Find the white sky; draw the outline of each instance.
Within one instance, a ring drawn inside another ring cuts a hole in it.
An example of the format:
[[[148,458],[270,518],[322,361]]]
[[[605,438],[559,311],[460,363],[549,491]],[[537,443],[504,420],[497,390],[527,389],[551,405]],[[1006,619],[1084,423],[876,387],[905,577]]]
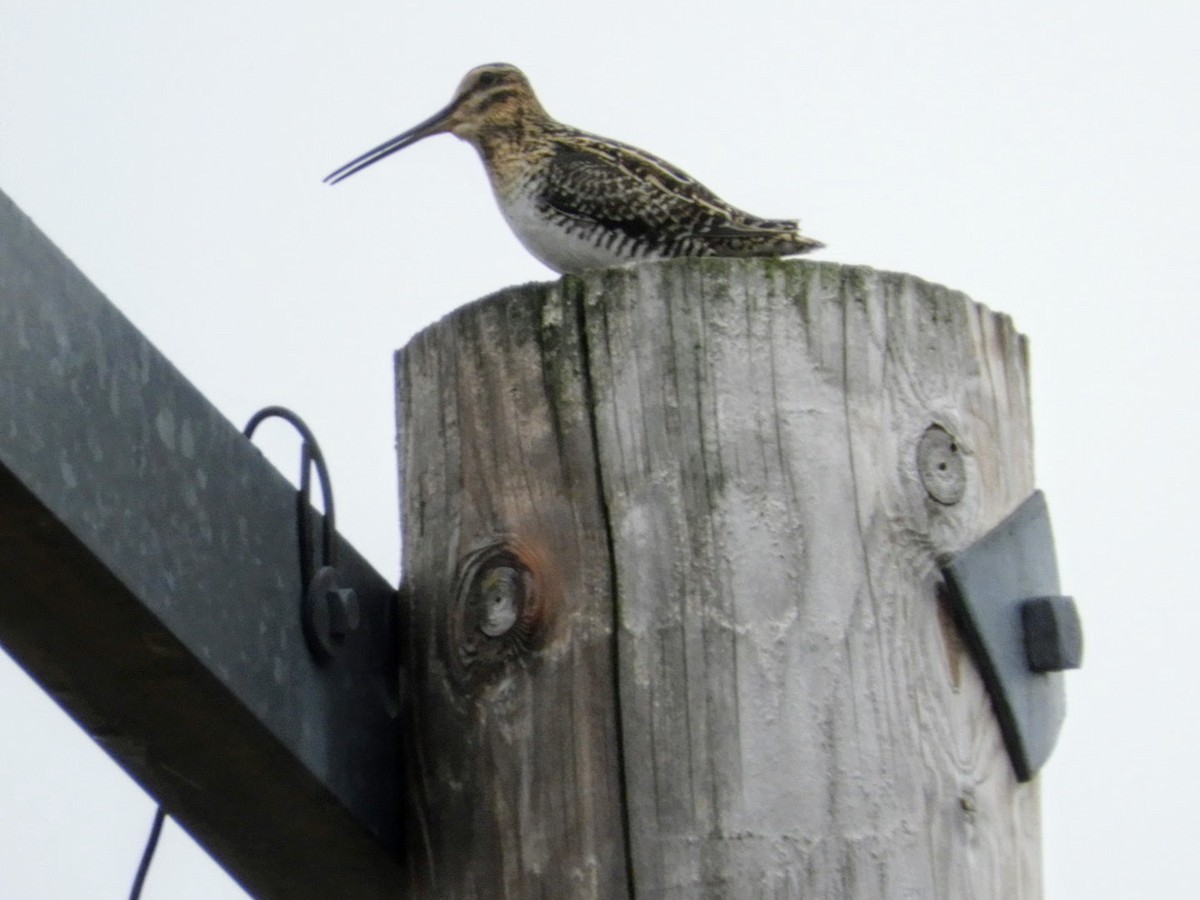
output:
[[[510,284],[552,278],[506,231],[472,149],[447,135],[429,140],[332,189],[320,183],[329,170],[441,108],[468,67],[487,61],[511,61],[525,69],[549,111],[567,122],[647,148],[690,171],[728,200],[762,216],[801,217],[806,231],[829,245],[817,258],[905,271],[952,286],[1011,316],[1032,342],[1038,473],[1054,519],[1064,589],[1080,601],[1088,650],[1083,671],[1068,676],[1068,723],[1043,779],[1047,898],[1193,897],[1200,720],[1193,665],[1200,604],[1188,561],[1196,549],[1198,332],[1200,4],[1187,2],[783,2],[346,2],[95,3],[0,0],[0,186],[235,424],[269,402],[293,406],[314,426],[330,462],[343,532],[390,578],[398,571],[391,356],[414,332],[457,306]],[[0,896],[42,898],[125,897],[150,820],[153,803],[2,654],[0,658]],[[144,896],[180,900],[244,895],[176,826],[169,825]],[[291,473],[292,446],[279,461]]]

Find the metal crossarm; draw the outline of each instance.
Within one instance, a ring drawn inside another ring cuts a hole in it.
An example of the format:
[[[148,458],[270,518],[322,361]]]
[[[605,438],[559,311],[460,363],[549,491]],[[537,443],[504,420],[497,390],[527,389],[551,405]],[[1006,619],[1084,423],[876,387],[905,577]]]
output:
[[[360,620],[336,658],[316,661],[307,646],[300,613],[305,594],[296,540],[296,490],[78,271],[4,195],[0,194],[0,643],[53,698],[251,892],[263,896],[394,896],[398,882],[399,728],[396,716],[395,589],[337,537],[338,582],[356,597]]]

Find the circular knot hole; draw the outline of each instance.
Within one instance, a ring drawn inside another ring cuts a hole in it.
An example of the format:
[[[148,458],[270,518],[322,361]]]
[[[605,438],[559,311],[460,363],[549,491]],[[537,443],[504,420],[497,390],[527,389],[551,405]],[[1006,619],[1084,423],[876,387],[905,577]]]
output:
[[[456,576],[455,600],[449,608],[444,635],[445,658],[456,681],[469,690],[499,680],[511,665],[526,665],[547,639],[554,613],[561,603],[561,591],[553,561],[540,545],[505,533],[477,545],[460,559]]]

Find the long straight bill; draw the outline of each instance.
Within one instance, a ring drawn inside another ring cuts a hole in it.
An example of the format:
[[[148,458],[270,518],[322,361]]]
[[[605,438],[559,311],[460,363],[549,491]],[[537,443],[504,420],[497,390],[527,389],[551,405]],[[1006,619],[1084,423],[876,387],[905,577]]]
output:
[[[380,160],[431,135],[445,131],[448,122],[454,110],[453,103],[436,114],[413,128],[383,143],[339,168],[323,179],[324,183],[335,184]]]

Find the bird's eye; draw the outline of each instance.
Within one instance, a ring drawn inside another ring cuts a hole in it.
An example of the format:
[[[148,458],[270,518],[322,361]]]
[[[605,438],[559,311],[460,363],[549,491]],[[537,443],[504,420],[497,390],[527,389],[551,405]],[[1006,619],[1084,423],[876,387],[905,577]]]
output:
[[[488,88],[494,86],[499,80],[499,74],[492,71],[481,73],[478,82],[479,87],[484,88]]]

